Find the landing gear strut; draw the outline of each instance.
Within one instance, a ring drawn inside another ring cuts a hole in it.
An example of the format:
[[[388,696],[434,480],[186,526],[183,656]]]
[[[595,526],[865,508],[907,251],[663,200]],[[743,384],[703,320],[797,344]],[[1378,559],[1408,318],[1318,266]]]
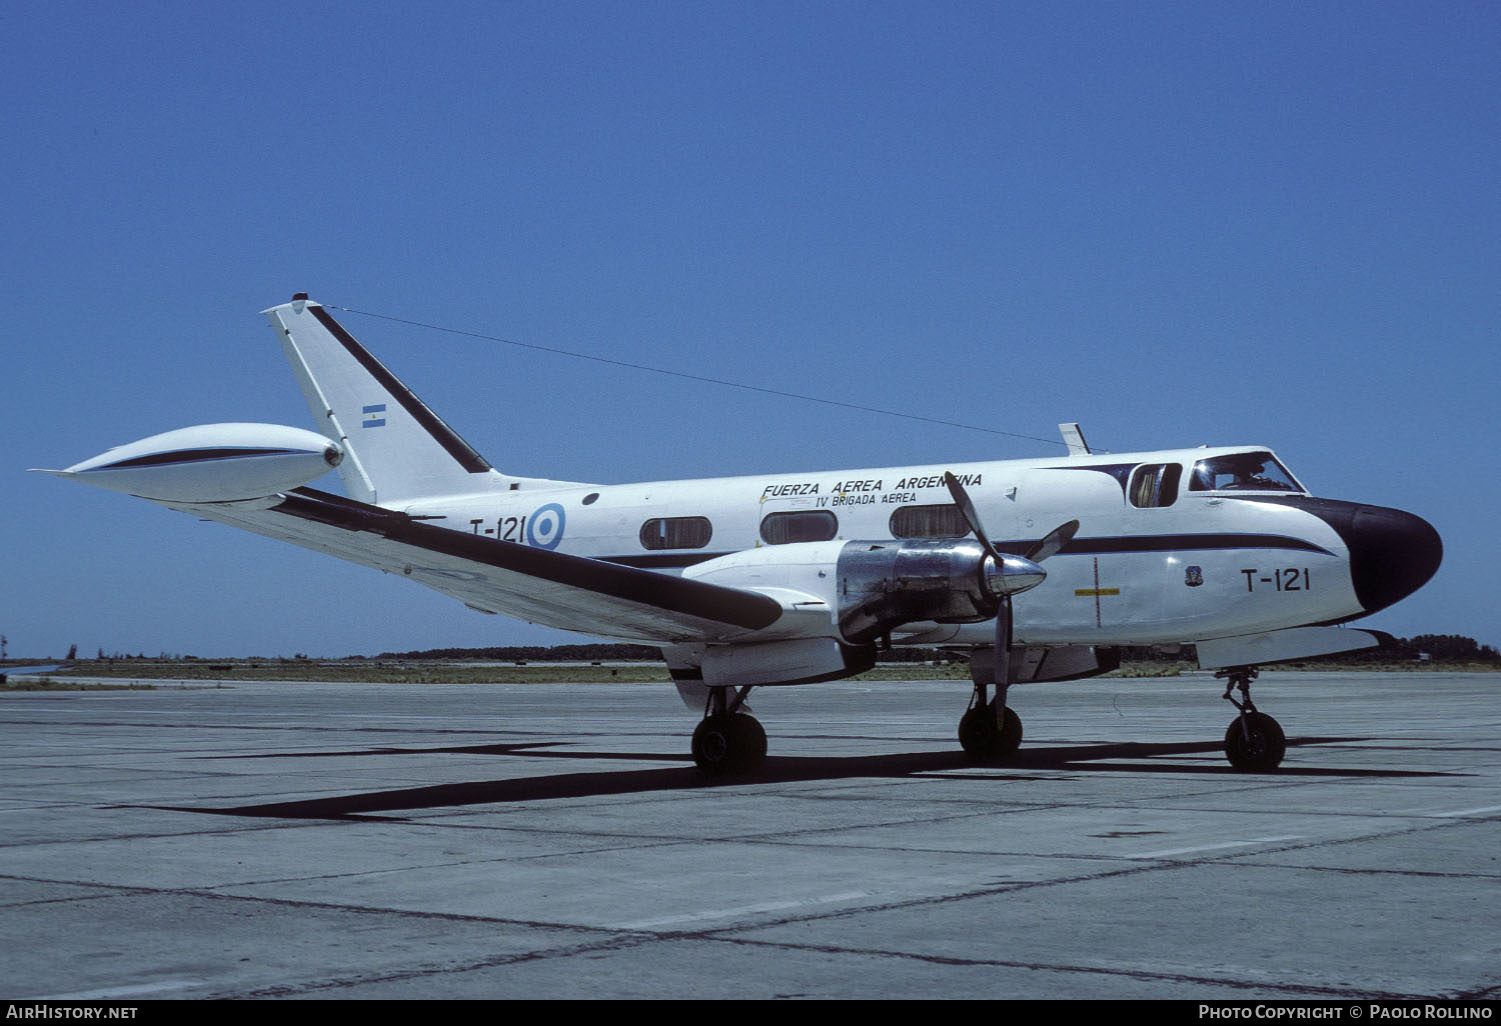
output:
[[[1007,688],[997,686],[995,701],[987,701],[987,686],[977,682],[968,709],[960,720],[958,734],[961,747],[972,758],[983,760],[1003,759],[1013,755],[1020,746],[1023,730],[1020,718],[1006,703]]]
[[[736,773],[757,768],[764,760],[767,749],[767,738],[763,727],[754,717],[740,710],[752,688],[748,685],[731,694],[733,689],[726,687],[711,687],[704,718],[693,733],[692,752],[696,765],[704,774],[716,776]]]
[[[1250,697],[1250,684],[1260,673],[1255,667],[1243,666],[1219,671],[1214,676],[1227,681],[1224,699],[1230,701],[1240,712],[1227,729],[1224,748],[1228,760],[1235,769],[1250,772],[1268,772],[1276,769],[1284,757],[1286,749],[1285,735],[1279,723],[1273,717],[1257,711]],[[1237,700],[1231,693],[1238,689],[1242,700]]]

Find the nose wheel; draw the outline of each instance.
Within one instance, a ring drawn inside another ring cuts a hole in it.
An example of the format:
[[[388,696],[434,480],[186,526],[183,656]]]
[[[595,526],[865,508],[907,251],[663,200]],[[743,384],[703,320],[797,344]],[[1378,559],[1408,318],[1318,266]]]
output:
[[[1023,736],[1022,722],[1013,709],[1005,704],[1005,689],[997,689],[999,693],[995,701],[986,701],[984,685],[977,685],[969,708],[961,718],[958,729],[958,738],[965,753],[976,760],[992,760],[1010,757],[1018,750]]]
[[[1227,727],[1224,748],[1228,760],[1235,769],[1245,772],[1268,772],[1277,769],[1286,752],[1285,735],[1278,721],[1266,714],[1257,711],[1250,697],[1250,684],[1260,673],[1254,667],[1236,667],[1216,673],[1216,679],[1226,679],[1227,685],[1223,698],[1231,702],[1239,710],[1239,716]],[[1240,691],[1241,699],[1237,700],[1231,692]]]

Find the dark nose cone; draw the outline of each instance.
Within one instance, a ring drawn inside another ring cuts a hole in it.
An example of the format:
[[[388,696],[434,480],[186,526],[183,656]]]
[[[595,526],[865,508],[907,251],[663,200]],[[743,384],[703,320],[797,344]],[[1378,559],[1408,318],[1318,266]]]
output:
[[[1422,518],[1400,510],[1305,496],[1260,497],[1258,501],[1293,507],[1322,519],[1336,531],[1348,549],[1352,583],[1364,615],[1389,607],[1418,589],[1434,575],[1442,560],[1442,542],[1436,530]]]
[[[1336,526],[1349,548],[1352,578],[1357,597],[1368,614],[1390,606],[1418,589],[1434,575],[1442,560],[1442,542],[1436,530],[1422,518],[1396,509],[1358,505],[1351,510],[1348,523]]]

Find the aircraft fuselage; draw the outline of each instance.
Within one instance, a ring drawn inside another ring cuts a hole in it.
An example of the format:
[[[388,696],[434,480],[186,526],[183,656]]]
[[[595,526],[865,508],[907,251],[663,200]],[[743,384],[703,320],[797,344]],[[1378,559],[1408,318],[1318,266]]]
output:
[[[1289,479],[1280,488],[1190,488],[1196,466],[1269,450],[1237,447],[766,475],[626,484],[532,488],[417,502],[401,508],[436,525],[503,540],[637,567],[716,580],[712,563],[786,543],[810,550],[813,543],[892,542],[918,537],[959,537],[968,531],[952,519],[952,502],[942,480],[948,470],[964,484],[997,547],[1019,554],[1065,520],[1080,520],[1079,534],[1047,563],[1047,580],[1014,600],[1017,644],[1117,645],[1183,642],[1351,620],[1383,608],[1406,594],[1394,570],[1405,565],[1418,586],[1438,564],[1438,537],[1423,520],[1398,511],[1313,498]],[[900,632],[925,644],[987,644],[989,626],[914,622]],[[1143,476],[1174,467],[1181,486],[1171,495],[1142,484]],[[1374,534],[1361,520],[1379,521]]]

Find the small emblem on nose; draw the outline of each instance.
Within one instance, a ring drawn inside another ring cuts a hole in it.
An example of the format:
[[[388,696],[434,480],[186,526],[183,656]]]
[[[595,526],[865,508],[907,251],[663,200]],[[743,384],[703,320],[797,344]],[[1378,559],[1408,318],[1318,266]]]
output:
[[[1200,566],[1187,566],[1185,573],[1185,585],[1189,587],[1200,587],[1203,583],[1202,572]]]

